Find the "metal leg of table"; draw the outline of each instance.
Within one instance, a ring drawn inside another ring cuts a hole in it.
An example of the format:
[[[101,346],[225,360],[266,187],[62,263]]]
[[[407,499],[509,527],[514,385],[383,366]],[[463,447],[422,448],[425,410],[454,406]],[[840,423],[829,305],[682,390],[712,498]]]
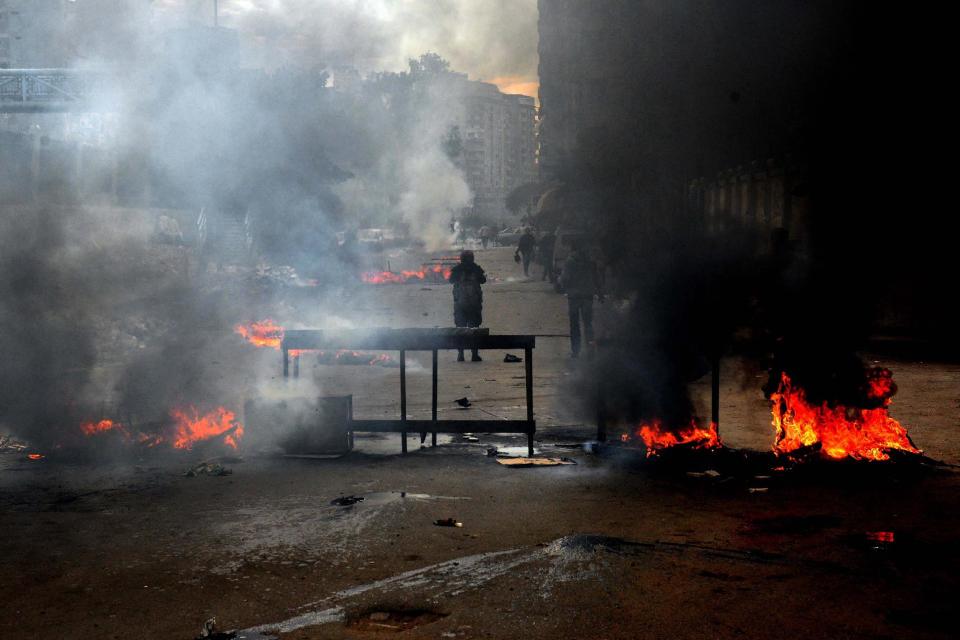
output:
[[[528,457],[533,457],[533,444],[534,434],[532,425],[534,421],[533,396],[533,365],[532,356],[533,352],[532,348],[528,347],[525,350],[525,381],[526,393],[527,415],[527,421],[531,424],[531,429],[528,433]]]
[[[436,448],[437,444],[437,436],[436,425],[438,418],[438,350],[434,349],[432,352],[432,420],[434,424],[434,429],[432,433],[431,446]]]
[[[407,418],[406,401],[407,401],[406,390],[406,354],[405,350],[400,350],[400,383],[401,405],[401,422],[406,422]],[[402,453],[407,454],[407,433],[405,429],[401,432],[402,442]]]

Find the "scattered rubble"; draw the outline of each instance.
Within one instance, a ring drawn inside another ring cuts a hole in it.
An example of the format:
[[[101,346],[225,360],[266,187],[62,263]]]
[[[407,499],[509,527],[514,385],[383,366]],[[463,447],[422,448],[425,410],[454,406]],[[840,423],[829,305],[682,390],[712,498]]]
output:
[[[11,435],[0,435],[0,453],[19,453],[24,451],[28,446],[27,444],[21,441],[17,440]]]
[[[463,527],[463,523],[458,521],[454,518],[447,518],[445,519],[439,519],[434,521],[434,525],[444,527]]]
[[[366,499],[362,496],[357,496],[351,495],[349,496],[342,496],[335,499],[331,501],[331,505],[338,506],[351,506],[363,501]],[[402,493],[402,497],[405,497],[405,493]]]
[[[216,630],[216,618],[213,617],[204,622],[197,640],[228,640],[237,638],[237,632],[222,632]]]
[[[196,465],[183,474],[186,477],[196,477],[201,475],[218,476],[226,476],[232,474],[232,470],[217,462],[204,461]]]
[[[466,396],[455,400],[455,401],[460,407],[464,408],[468,408],[473,405],[470,400]]]
[[[557,466],[562,465],[575,465],[577,464],[573,459],[565,457],[544,457],[536,458],[514,457],[498,457],[497,462],[503,465],[513,467]]]

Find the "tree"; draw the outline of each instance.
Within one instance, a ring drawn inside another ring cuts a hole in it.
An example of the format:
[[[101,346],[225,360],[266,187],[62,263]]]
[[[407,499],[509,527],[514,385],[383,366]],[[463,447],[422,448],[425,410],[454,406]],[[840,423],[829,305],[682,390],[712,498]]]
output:
[[[421,75],[440,75],[449,72],[450,63],[438,54],[429,52],[423,54],[417,59],[409,59],[410,74],[414,76]]]

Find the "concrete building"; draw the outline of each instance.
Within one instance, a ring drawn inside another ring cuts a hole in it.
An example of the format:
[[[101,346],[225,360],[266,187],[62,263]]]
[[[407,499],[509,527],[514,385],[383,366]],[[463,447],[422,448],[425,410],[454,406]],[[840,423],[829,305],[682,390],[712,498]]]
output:
[[[507,195],[516,187],[537,180],[535,123],[536,111],[534,99],[527,96],[501,93],[497,87],[489,83],[466,81],[462,87],[463,119],[460,129],[463,140],[463,154],[462,165],[474,196],[474,214],[500,219],[507,215],[505,206]]]
[[[801,128],[810,121],[812,88],[831,66],[847,3],[816,2],[806,3],[777,0],[731,3],[714,0],[636,2],[632,0],[539,0],[540,150],[541,173],[548,179],[562,179],[587,165],[600,166],[607,177],[616,174],[621,183],[651,186],[679,193],[688,180],[755,160],[780,156],[802,146]]]

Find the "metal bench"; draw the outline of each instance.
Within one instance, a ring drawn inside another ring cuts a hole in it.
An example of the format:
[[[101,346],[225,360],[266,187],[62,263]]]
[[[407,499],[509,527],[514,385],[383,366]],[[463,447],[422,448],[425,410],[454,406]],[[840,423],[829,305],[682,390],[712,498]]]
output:
[[[368,351],[399,351],[400,371],[400,420],[350,420],[350,430],[357,432],[398,432],[402,434],[402,452],[407,453],[407,432],[421,433],[423,441],[427,432],[432,434],[431,445],[436,446],[436,433],[520,433],[528,435],[528,456],[533,456],[533,440],[536,428],[533,405],[533,363],[532,356],[536,341],[534,335],[491,335],[487,329],[390,329],[361,331],[333,332],[317,330],[287,330],[281,344],[284,377],[289,378],[292,360],[294,378],[299,377],[300,351],[345,349]],[[500,350],[523,349],[524,354],[527,420],[438,420],[437,396],[438,384],[438,354],[439,350],[474,349],[483,350]],[[432,418],[428,420],[407,420],[406,355],[408,351],[432,351]]]

